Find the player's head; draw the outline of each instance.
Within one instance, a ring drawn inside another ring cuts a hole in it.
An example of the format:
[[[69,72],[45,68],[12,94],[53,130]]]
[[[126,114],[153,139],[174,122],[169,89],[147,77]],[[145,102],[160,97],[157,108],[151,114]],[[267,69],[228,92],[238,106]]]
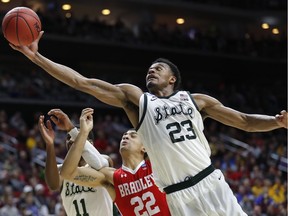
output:
[[[148,72],[146,78],[146,86],[150,92],[154,92],[155,91],[160,90],[170,85],[173,85],[173,90],[175,91],[180,89],[181,87],[181,75],[179,70],[177,66],[169,60],[164,58],[159,58],[154,61],[148,70]]]
[[[119,151],[122,156],[122,157],[126,155],[128,156],[130,154],[136,154],[140,155],[144,158],[146,153],[145,149],[140,138],[137,133],[135,129],[129,129],[128,131],[124,133],[120,142],[120,147]]]
[[[66,147],[68,151],[74,142],[74,140],[72,140],[70,135],[68,134],[67,133],[66,140]],[[94,140],[94,135],[92,130],[91,130],[88,135],[88,140],[92,145]],[[79,130],[79,126],[76,126],[78,130]]]

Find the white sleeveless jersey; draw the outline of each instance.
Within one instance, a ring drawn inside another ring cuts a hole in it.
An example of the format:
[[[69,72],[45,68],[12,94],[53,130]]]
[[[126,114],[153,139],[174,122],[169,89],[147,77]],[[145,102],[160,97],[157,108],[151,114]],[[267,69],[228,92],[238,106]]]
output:
[[[93,187],[88,187],[80,186],[64,179],[63,183],[61,193],[62,202],[67,215],[70,216],[107,216],[113,216],[113,204],[112,200],[110,196],[105,188],[100,186],[92,188]]]
[[[194,101],[189,92],[183,91],[178,91],[168,97],[158,97],[149,93],[145,93],[140,97],[139,112],[139,124],[137,128],[137,132],[141,138],[145,148],[151,161],[153,173],[156,183],[160,189],[179,182],[184,181],[185,177],[195,175],[211,164],[210,156],[211,152],[208,142],[203,133],[203,120]]]

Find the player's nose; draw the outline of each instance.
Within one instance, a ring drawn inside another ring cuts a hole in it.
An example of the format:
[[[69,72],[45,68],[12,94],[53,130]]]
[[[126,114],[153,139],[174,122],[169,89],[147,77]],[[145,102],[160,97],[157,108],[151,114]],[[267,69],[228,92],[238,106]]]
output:
[[[126,140],[130,138],[129,137],[128,135],[123,135],[122,140]]]
[[[151,67],[148,71],[148,75],[155,73],[155,70],[152,68]]]

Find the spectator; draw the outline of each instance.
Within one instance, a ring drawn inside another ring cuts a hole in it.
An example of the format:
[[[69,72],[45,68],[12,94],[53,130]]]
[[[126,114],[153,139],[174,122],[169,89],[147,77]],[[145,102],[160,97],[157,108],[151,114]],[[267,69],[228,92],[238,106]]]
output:
[[[23,192],[19,201],[19,204],[18,204],[22,209],[25,215],[38,216],[40,216],[40,213],[38,208],[36,204],[34,194],[33,187],[29,185],[25,185],[24,189],[23,187]]]
[[[0,209],[0,216],[20,216],[20,213],[14,201],[14,198],[12,194],[4,194],[4,207],[3,205]]]

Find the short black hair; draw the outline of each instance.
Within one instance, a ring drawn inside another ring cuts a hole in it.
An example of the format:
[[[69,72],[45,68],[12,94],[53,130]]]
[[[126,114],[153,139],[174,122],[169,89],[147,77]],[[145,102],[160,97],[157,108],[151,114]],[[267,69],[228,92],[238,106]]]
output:
[[[174,90],[180,90],[182,87],[181,75],[179,70],[177,66],[169,60],[165,58],[161,58],[163,57],[156,59],[152,64],[161,62],[167,64],[170,68],[173,74],[176,78],[176,81],[174,85]]]

